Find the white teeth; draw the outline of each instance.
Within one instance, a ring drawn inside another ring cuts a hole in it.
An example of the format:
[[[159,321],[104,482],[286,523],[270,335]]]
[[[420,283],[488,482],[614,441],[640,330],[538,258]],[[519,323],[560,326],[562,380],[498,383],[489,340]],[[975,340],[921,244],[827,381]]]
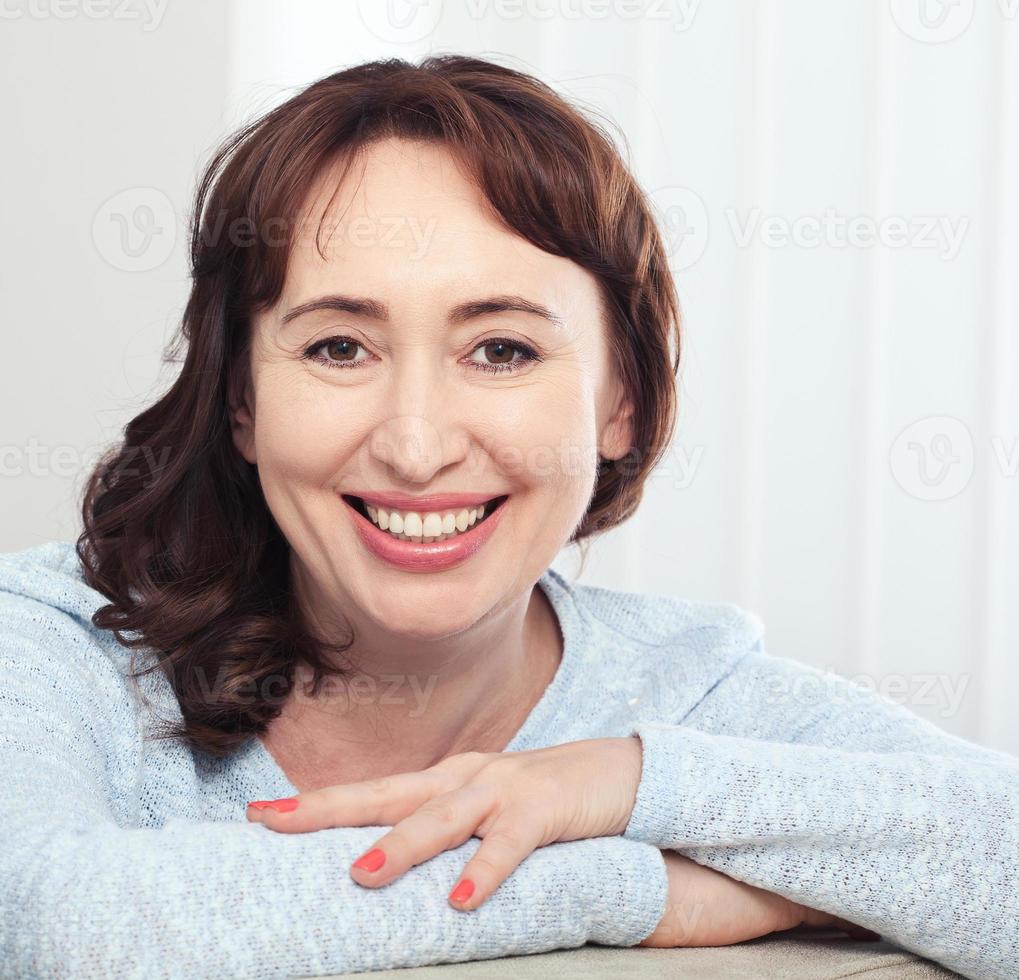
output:
[[[400,539],[426,543],[440,541],[465,531],[485,516],[485,505],[462,509],[458,511],[420,513],[412,511],[402,513],[366,504],[365,507],[372,521],[383,530],[387,530]]]

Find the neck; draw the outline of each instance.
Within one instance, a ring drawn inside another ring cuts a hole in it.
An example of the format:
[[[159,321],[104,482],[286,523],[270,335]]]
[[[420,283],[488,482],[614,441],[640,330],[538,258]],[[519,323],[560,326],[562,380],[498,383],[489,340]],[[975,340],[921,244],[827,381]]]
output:
[[[263,740],[293,783],[301,790],[427,768],[450,755],[468,751],[502,751],[530,713],[554,675],[561,659],[562,643],[555,613],[543,590],[536,585],[515,604],[453,636],[425,641],[389,633],[370,622],[353,622],[355,643],[343,656],[344,677],[327,677],[316,696],[309,694],[310,669],[302,664],[296,669],[294,690]]]

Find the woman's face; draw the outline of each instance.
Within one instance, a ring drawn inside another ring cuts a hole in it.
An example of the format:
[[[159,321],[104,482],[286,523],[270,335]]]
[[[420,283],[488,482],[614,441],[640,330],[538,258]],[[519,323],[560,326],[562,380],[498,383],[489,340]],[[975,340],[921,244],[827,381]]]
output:
[[[248,391],[233,413],[235,445],[257,469],[267,504],[293,550],[296,572],[323,607],[340,611],[339,622],[367,617],[379,628],[423,639],[450,636],[522,598],[551,563],[586,511],[594,487],[598,454],[619,459],[630,446],[628,411],[609,352],[595,277],[571,261],[541,251],[505,227],[444,146],[389,139],[370,146],[337,190],[336,175],[320,181],[309,196],[279,304],[254,319]],[[356,497],[375,507],[391,494],[386,531],[359,512]],[[490,515],[461,531],[476,503],[505,498]],[[323,214],[322,258],[315,248],[315,231]]]

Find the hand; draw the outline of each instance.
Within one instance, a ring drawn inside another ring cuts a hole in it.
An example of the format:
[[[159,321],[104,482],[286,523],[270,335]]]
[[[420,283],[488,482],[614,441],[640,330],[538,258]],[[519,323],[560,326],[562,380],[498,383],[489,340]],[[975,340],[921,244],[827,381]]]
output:
[[[469,752],[448,757],[428,769],[307,792],[286,800],[248,803],[247,818],[282,833],[300,833],[335,827],[384,825],[392,828],[349,869],[353,880],[365,887],[378,887],[390,883],[412,867],[475,836],[482,840],[448,899],[458,910],[473,910],[482,904],[527,856],[537,848],[553,842],[622,834],[629,822],[642,772],[642,747],[638,736],[581,740],[536,750],[504,753]]]
[[[663,851],[669,882],[669,894],[666,911],[655,930],[637,946],[666,948],[730,945],[801,925],[836,927],[846,931],[855,939],[878,939],[876,933],[830,914],[799,905],[784,897],[731,878],[716,870],[701,865],[674,851]]]

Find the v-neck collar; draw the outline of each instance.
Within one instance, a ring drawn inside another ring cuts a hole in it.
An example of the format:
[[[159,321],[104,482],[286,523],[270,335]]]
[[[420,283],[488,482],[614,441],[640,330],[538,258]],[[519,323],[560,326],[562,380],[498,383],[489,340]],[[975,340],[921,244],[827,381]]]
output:
[[[563,643],[562,657],[554,676],[503,752],[521,751],[559,743],[558,733],[563,731],[569,719],[576,689],[575,681],[586,647],[587,622],[577,608],[570,584],[560,573],[549,567],[540,577],[537,583],[549,600],[558,621]],[[294,786],[261,740],[256,736],[238,752],[238,761],[249,767],[254,781],[268,793],[276,793],[278,798],[298,795],[300,791]]]

